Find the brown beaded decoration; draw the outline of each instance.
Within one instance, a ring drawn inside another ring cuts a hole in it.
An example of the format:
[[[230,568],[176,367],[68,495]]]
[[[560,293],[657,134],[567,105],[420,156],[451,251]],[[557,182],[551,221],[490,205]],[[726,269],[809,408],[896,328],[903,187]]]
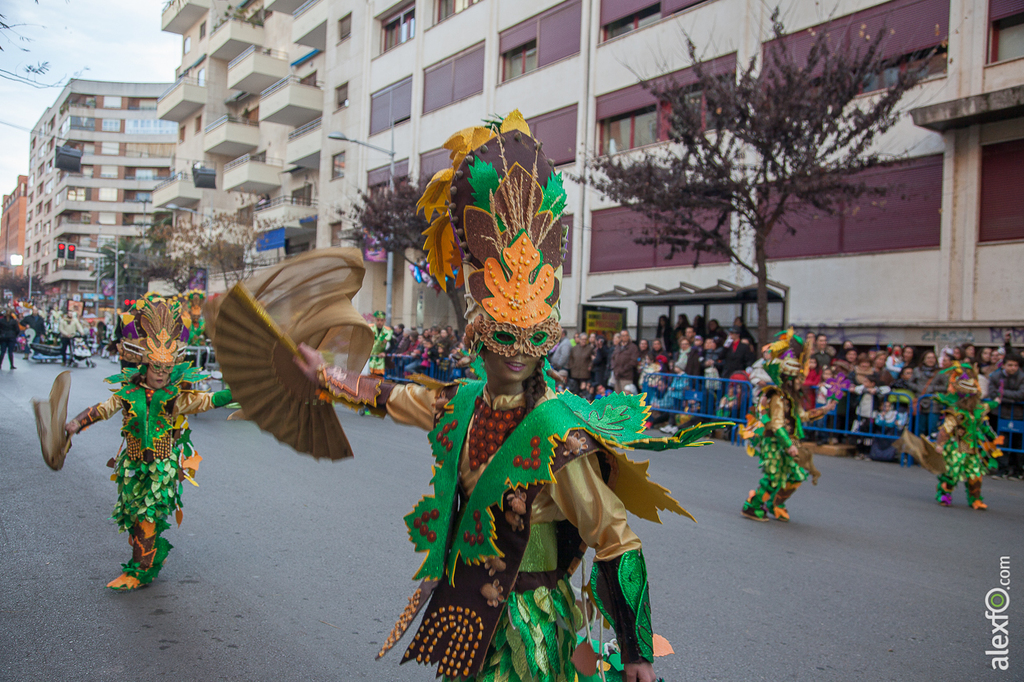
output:
[[[501,446],[507,437],[524,418],[526,411],[525,406],[509,410],[495,410],[488,406],[482,397],[477,397],[474,412],[474,418],[469,435],[469,448],[470,468],[475,471],[481,466],[488,462]]]
[[[451,678],[468,677],[473,666],[475,657],[486,653],[486,646],[481,650],[484,633],[483,619],[472,608],[450,605],[426,616],[411,645],[404,655],[405,661],[414,657],[417,662],[427,664],[434,663],[439,664],[438,672]]]

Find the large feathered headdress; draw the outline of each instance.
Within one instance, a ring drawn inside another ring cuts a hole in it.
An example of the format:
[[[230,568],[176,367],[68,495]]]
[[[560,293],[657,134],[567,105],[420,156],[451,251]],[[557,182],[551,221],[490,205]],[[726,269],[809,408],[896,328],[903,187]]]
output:
[[[561,174],[553,172],[554,163],[542,153],[542,144],[533,137],[520,112],[514,111],[501,122],[488,127],[468,128],[452,136],[443,146],[451,152],[452,166],[435,174],[417,205],[431,224],[424,234],[430,272],[443,287],[468,285],[470,303],[466,316],[471,322],[468,334],[491,350],[506,356],[522,354],[541,358],[559,341],[560,331],[558,306],[566,232],[560,220],[566,201]]]
[[[948,383],[948,392],[955,394],[965,395],[980,394],[980,385],[978,379],[978,371],[976,367],[968,362],[955,361],[951,366],[943,370],[942,374],[946,375]]]
[[[118,346],[123,360],[145,364],[173,365],[177,363],[180,352],[187,344],[191,321],[180,300],[165,298],[153,292],[148,292],[133,305],[122,317],[123,325],[123,337]]]
[[[776,385],[780,385],[783,377],[796,377],[805,374],[807,349],[802,338],[796,334],[792,327],[787,330],[778,333],[773,341],[762,348],[771,352],[771,358],[765,362],[764,368]]]

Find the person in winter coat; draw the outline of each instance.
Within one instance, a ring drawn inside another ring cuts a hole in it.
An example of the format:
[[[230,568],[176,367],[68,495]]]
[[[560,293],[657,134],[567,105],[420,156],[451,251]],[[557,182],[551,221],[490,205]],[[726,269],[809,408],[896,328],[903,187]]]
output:
[[[694,348],[687,337],[683,336],[679,338],[679,352],[674,365],[674,371],[678,374],[683,374],[691,376],[703,376],[703,369],[701,363],[701,355],[699,349]]]
[[[750,341],[742,336],[743,329],[739,327],[732,327],[729,331],[730,345],[722,352],[722,376],[731,376],[736,373],[743,372],[757,361],[758,356]]]
[[[940,392],[945,388],[938,379],[938,369],[936,353],[932,350],[928,350],[924,354],[920,365],[914,369],[912,380],[913,389],[918,397],[917,411],[920,419],[924,419],[926,424],[924,433],[929,434],[934,433],[938,426],[941,407],[937,402],[929,397],[923,397],[929,394]]]
[[[29,314],[24,317],[21,322],[21,326],[25,328],[26,343],[25,348],[25,359],[28,360],[31,354],[31,344],[37,342],[42,342],[45,332],[45,319],[34,309],[30,309]]]
[[[549,359],[552,366],[557,372],[562,372],[568,369],[569,358],[572,346],[571,342],[567,335],[566,331],[563,329],[561,333],[561,339],[551,351],[549,355]]]
[[[78,319],[76,314],[69,311],[61,318],[58,328],[61,338],[61,351],[64,366],[68,364],[68,350],[74,337],[85,333],[84,327]]]
[[[628,331],[624,330],[620,333],[620,344],[612,356],[611,361],[612,370],[615,377],[615,392],[623,392],[628,384],[633,384],[635,387],[638,376],[638,362],[640,355],[640,349],[631,339]]]
[[[998,414],[998,420],[1024,420],[1024,371],[1021,371],[1022,357],[1009,347],[1002,367],[994,371],[989,377],[988,399],[996,402],[999,407],[993,411]],[[1020,449],[1022,440],[1020,434],[1008,434],[1007,450],[1004,457],[999,460],[1000,474],[1006,476],[1019,476],[1023,473],[1020,453],[1013,451]]]
[[[0,365],[2,365],[4,354],[8,354],[10,369],[15,369],[13,362],[16,346],[16,341],[21,330],[16,316],[13,311],[5,309],[0,314]]]
[[[595,393],[596,393],[599,386],[604,387],[608,387],[610,353],[605,341],[605,337],[601,335],[591,334],[591,344],[594,348],[591,369],[591,386]]]
[[[590,388],[589,383],[594,355],[594,347],[590,344],[588,336],[584,333],[578,333],[576,337],[576,344],[571,348],[568,366],[570,379],[568,386],[569,390],[578,395],[586,394]]]

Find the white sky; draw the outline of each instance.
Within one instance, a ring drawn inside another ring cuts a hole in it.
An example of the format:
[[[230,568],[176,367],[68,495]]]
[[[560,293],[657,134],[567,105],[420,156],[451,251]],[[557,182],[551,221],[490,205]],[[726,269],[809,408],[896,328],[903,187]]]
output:
[[[0,36],[0,70],[21,73],[25,66],[49,61],[50,71],[36,79],[43,83],[61,83],[56,87],[39,89],[0,77],[0,195],[13,192],[19,174],[27,175],[29,133],[7,124],[30,129],[49,105],[53,104],[69,78],[133,82],[173,82],[175,68],[180,62],[181,36],[160,31],[162,0],[38,0],[0,0],[0,11],[9,25],[18,24],[13,31]]]

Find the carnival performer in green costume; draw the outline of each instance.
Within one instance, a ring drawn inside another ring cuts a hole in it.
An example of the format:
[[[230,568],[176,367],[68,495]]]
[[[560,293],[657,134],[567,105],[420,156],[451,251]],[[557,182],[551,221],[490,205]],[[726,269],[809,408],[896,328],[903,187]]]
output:
[[[769,509],[776,520],[787,522],[790,518],[785,503],[806,479],[810,469],[815,485],[819,474],[814,470],[809,451],[800,447],[800,439],[804,437],[803,422],[818,420],[834,406],[833,402],[811,411],[803,411],[801,390],[806,366],[804,359],[805,349],[803,340],[791,329],[778,335],[775,341],[764,348],[771,351],[771,359],[764,365],[774,384],[763,389],[753,413],[748,416],[748,423],[741,431],[741,435],[748,440],[747,454],[759,457],[762,476],[756,490],[751,490],[741,512],[744,517],[756,521],[767,521]]]
[[[118,483],[118,497],[112,517],[122,531],[128,531],[133,552],[131,560],[122,565],[123,573],[106,586],[116,590],[132,590],[143,586],[155,579],[171,546],[160,534],[170,527],[166,519],[173,512],[179,525],[182,517],[181,487],[185,478],[194,484],[192,477],[201,459],[193,447],[187,416],[225,405],[231,401],[230,390],[208,393],[194,391],[191,384],[206,377],[197,370],[179,361],[179,352],[187,343],[191,322],[180,301],[166,299],[149,292],[124,317],[124,333],[119,349],[123,358],[142,364],[105,379],[109,383],[120,384],[110,399],[86,409],[65,426],[69,434],[76,434],[95,422],[111,418],[119,411],[123,413],[122,431],[126,448],[108,463],[116,470],[111,478]]]
[[[186,309],[191,322],[189,329],[188,345],[193,346],[200,346],[204,345],[206,341],[205,328],[205,321],[203,315],[203,306],[206,299],[205,292],[197,289],[193,289],[179,296]]]
[[[643,427],[649,411],[643,396],[615,394],[592,404],[570,393],[555,394],[545,378],[545,355],[560,338],[558,299],[566,234],[559,220],[567,198],[560,179],[517,110],[493,126],[467,129],[447,141],[454,165],[434,175],[419,204],[431,223],[425,247],[433,276],[447,286],[468,284],[471,299],[466,345],[479,355],[476,381],[399,385],[325,366],[318,353],[302,345],[301,369],[329,395],[351,405],[363,404],[426,431],[434,454],[432,489],[404,519],[413,544],[427,556],[414,579],[422,580],[379,655],[393,647],[421,610],[426,612],[402,660],[437,666],[445,680],[573,682],[579,674],[572,660],[583,619],[568,581],[589,546],[597,552],[587,592],[615,630],[626,681],[654,682],[652,628],[647,572],[640,540],[627,523],[627,511],[657,522],[659,509],[689,516],[664,488],[647,479],[647,462],[633,463],[623,451],[638,448],[658,450],[694,445],[716,424],[695,427],[671,438],[647,439]]]
[[[980,400],[980,388],[977,378],[977,369],[971,364],[957,362],[943,372],[948,375],[948,392],[937,394],[933,397],[945,407],[944,420],[939,429],[936,443],[945,462],[945,472],[938,475],[936,498],[941,506],[952,507],[952,494],[958,482],[965,481],[968,503],[975,511],[988,509],[981,496],[982,476],[997,467],[995,459],[1003,454],[997,447],[1003,441],[993,430],[988,421],[990,403]]]
[[[371,374],[377,376],[384,376],[385,372],[385,355],[389,344],[393,337],[393,330],[389,327],[385,325],[386,316],[384,312],[379,310],[373,313],[374,321],[374,339],[369,362],[369,369]]]

